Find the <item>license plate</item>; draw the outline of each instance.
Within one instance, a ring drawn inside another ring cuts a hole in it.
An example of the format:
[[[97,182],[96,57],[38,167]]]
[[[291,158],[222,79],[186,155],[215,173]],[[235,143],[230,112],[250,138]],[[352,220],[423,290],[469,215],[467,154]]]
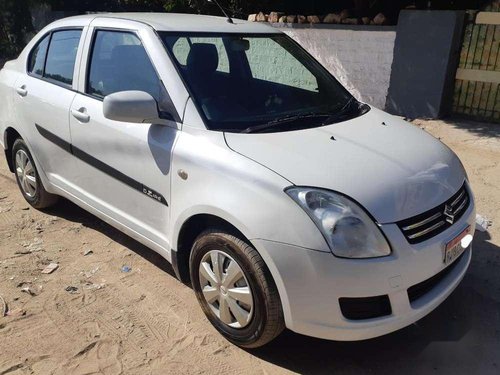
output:
[[[461,241],[464,237],[470,233],[471,227],[469,226],[464,229],[461,233],[446,244],[445,248],[444,259],[444,263],[447,265],[451,263],[462,254],[465,249],[466,248],[462,247]]]

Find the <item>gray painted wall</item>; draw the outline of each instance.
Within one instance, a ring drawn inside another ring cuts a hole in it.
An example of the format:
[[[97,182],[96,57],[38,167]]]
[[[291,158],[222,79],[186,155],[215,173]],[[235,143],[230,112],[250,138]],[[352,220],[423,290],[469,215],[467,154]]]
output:
[[[451,108],[455,73],[458,64],[462,38],[462,31],[465,13],[460,11],[412,11],[401,11],[399,17],[394,52],[394,59],[386,108],[391,113],[413,118],[419,117],[432,118],[439,118],[448,114]]]

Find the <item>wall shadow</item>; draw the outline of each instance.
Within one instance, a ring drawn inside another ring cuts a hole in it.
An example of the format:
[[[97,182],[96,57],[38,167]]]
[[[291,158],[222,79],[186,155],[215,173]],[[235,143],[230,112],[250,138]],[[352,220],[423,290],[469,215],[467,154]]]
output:
[[[463,118],[452,117],[448,119],[444,120],[447,124],[455,128],[460,129],[466,130],[471,133],[481,137],[496,138],[500,138],[500,123],[481,122]]]

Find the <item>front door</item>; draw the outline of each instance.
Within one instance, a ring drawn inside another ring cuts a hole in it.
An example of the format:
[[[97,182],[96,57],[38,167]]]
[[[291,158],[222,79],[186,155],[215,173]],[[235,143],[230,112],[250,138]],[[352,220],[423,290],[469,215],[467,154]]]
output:
[[[170,245],[166,235],[169,219],[171,161],[173,146],[178,134],[177,125],[173,120],[170,125],[140,124],[115,121],[106,119],[103,114],[103,98],[107,95],[120,91],[137,90],[148,92],[161,104],[162,95],[165,95],[165,89],[138,35],[133,31],[100,29],[93,29],[84,93],[77,93],[70,109],[70,123],[72,139],[72,149],[78,168],[73,178],[76,193],[95,208],[115,221],[129,229],[128,233],[145,240],[155,249],[169,249]]]

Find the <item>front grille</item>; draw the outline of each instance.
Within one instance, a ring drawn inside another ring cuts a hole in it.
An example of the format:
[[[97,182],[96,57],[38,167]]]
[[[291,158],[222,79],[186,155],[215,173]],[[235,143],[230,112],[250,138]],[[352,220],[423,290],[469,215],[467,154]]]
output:
[[[460,219],[467,209],[471,201],[464,182],[464,184],[457,193],[444,203],[430,210],[416,216],[397,222],[397,224],[410,244],[417,244],[435,236],[447,229],[455,222]]]
[[[390,315],[392,311],[389,298],[386,294],[380,296],[356,298],[340,298],[339,301],[341,311],[344,317],[351,320],[359,320],[375,318]]]
[[[410,303],[412,303],[425,295],[429,292],[451,272],[460,262],[460,261],[466,252],[465,250],[454,262],[434,276],[418,284],[414,285],[407,290]]]

